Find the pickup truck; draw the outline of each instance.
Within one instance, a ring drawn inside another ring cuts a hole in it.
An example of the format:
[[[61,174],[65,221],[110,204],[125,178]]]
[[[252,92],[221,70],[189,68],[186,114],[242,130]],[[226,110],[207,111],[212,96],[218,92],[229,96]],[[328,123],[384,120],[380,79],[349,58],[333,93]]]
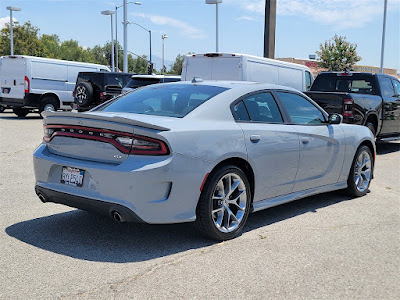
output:
[[[342,114],[344,123],[356,124],[367,126],[378,139],[386,141],[400,139],[400,83],[398,79],[392,76],[382,74],[338,72],[322,72],[316,78],[309,91],[305,93],[325,110],[328,114],[337,113]]]

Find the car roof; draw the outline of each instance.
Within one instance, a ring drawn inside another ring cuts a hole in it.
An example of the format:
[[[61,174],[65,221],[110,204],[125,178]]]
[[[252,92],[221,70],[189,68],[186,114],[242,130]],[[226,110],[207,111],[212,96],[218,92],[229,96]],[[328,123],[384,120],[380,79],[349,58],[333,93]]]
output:
[[[131,76],[132,79],[147,78],[145,79],[152,78],[157,79],[170,78],[174,78],[179,79],[182,77],[179,75],[159,75],[141,74],[143,75],[137,74],[135,74]]]
[[[245,90],[269,90],[273,89],[278,90],[286,90],[290,91],[299,92],[299,91],[293,88],[285,86],[273,84],[264,83],[247,81],[231,81],[209,80],[205,80],[203,81],[197,77],[196,82],[190,81],[182,81],[171,83],[164,83],[167,84],[186,84],[203,85],[207,85],[221,87],[229,89],[233,89],[238,90],[240,89]]]

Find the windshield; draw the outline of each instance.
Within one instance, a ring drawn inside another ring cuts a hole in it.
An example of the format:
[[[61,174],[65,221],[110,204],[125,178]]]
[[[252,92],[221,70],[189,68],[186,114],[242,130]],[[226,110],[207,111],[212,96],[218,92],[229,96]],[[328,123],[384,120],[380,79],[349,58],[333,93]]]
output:
[[[164,85],[155,85],[136,90],[135,91],[118,98],[106,105],[98,108],[99,111],[112,112],[119,112],[136,113],[150,115],[158,115],[174,117],[183,117],[200,105],[211,98],[227,90],[227,88],[203,85],[181,84],[166,84]]]

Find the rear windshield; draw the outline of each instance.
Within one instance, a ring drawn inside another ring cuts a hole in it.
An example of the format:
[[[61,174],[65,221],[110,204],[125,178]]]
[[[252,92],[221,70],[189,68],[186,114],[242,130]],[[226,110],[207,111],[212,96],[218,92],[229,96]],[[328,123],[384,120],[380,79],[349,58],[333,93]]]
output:
[[[136,113],[150,115],[158,115],[174,117],[183,117],[200,105],[211,98],[227,90],[227,88],[213,86],[184,84],[167,84],[163,85],[155,85],[140,89],[111,101],[108,105],[99,107],[98,110],[108,112],[117,112]]]
[[[370,76],[355,75],[353,76],[339,76],[335,74],[330,74],[328,75],[319,75],[315,80],[311,88],[311,91],[334,92],[346,92],[350,93],[371,94],[377,94],[374,85],[374,78]]]

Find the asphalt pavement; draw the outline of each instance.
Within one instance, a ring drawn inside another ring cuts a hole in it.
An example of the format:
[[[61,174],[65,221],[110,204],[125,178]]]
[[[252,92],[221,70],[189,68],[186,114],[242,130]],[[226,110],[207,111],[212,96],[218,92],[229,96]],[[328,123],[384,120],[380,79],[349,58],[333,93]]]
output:
[[[42,121],[35,113],[22,120],[7,111],[0,116],[0,299],[244,299],[400,299],[400,143],[378,144],[375,172],[369,195],[353,199],[339,192],[328,193],[310,197],[250,215],[243,234],[234,240],[218,243],[202,238],[190,224],[156,225],[117,223],[109,218],[51,203],[42,204],[35,194],[32,153],[43,137]]]

